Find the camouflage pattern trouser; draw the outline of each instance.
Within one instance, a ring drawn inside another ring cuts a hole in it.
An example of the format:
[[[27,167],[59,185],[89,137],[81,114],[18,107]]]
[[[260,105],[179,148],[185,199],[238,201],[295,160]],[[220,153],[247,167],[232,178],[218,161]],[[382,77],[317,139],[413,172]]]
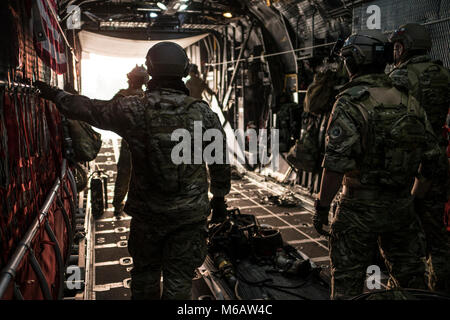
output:
[[[114,208],[121,211],[123,207],[123,202],[126,195],[128,191],[131,177],[132,164],[131,159],[131,154],[127,142],[122,138],[122,144],[120,149],[120,153],[117,165],[117,175],[115,183],[113,203]]]
[[[207,255],[205,221],[177,227],[169,226],[165,228],[156,228],[150,224],[133,218],[131,221],[130,234],[128,245],[128,249],[133,259],[134,266],[131,272],[131,283],[132,299],[141,300],[151,300],[166,299],[187,300],[191,299],[191,291],[195,268],[200,267]],[[163,282],[162,297],[160,287],[161,271],[163,276]]]
[[[387,287],[396,287],[426,289],[425,274],[425,240],[411,202],[398,206],[394,213],[392,208],[396,207],[394,199],[385,202],[363,201],[354,201],[342,198],[339,205],[335,218],[331,226],[331,236],[329,241],[331,265],[331,299],[346,299],[363,293],[366,276],[367,267],[373,264],[374,253],[380,249],[391,277]]]
[[[428,261],[428,284],[430,289],[443,292],[450,293],[450,233],[446,231],[444,223],[444,217],[446,198],[446,189],[442,183],[433,183],[430,190],[425,197],[423,211],[419,212],[420,218],[426,238],[426,248]]]

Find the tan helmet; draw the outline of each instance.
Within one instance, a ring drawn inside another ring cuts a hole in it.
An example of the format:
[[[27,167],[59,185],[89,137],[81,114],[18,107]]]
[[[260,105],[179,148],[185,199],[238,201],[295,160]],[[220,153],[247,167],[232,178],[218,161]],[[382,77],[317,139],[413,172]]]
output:
[[[136,81],[141,81],[144,83],[148,82],[149,78],[148,72],[147,72],[146,68],[142,65],[140,66],[136,65],[127,75],[128,79]]]
[[[345,41],[340,53],[341,56],[346,60],[350,60],[358,66],[374,64],[385,64],[389,58],[389,54],[387,46],[387,37],[379,30],[362,30],[349,36]]]
[[[402,43],[406,52],[413,50],[430,50],[432,45],[430,36],[428,32],[425,27],[417,23],[410,23],[401,26],[390,35],[389,40],[391,43],[400,42]]]

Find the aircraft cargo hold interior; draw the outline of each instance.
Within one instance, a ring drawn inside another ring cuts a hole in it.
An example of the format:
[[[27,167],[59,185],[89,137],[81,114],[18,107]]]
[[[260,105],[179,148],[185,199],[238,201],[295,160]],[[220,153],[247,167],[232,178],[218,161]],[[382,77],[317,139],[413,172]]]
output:
[[[1,46],[0,54],[0,300],[169,300],[201,303],[256,301],[267,307],[275,300],[450,300],[450,115],[450,2],[437,0],[228,0],[5,0],[0,3]],[[183,309],[177,314],[197,316],[189,312]]]

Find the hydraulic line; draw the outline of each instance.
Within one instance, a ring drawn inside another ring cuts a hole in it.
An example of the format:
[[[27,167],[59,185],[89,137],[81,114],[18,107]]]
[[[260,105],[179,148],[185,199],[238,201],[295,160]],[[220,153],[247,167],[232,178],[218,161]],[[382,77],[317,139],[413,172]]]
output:
[[[38,278],[43,295],[45,300],[52,300],[52,296],[51,295],[49,286],[41,268],[34,254],[34,252],[30,247],[29,250],[30,263]]]

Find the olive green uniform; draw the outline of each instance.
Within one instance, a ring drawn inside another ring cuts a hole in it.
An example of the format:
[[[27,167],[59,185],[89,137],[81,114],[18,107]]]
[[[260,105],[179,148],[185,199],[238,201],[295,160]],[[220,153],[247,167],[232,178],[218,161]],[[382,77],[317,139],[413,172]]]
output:
[[[132,216],[129,244],[129,250],[135,266],[131,272],[132,280],[131,289],[133,299],[160,299],[160,277],[162,271],[164,280],[162,298],[171,299],[190,299],[190,291],[195,268],[200,266],[206,256],[206,248],[204,228],[209,209],[207,172],[205,163],[195,164],[173,164],[171,157],[171,151],[178,142],[171,140],[171,134],[176,129],[184,128],[192,134],[195,121],[202,121],[202,130],[214,129],[221,130],[226,147],[225,134],[217,116],[206,103],[187,96],[184,92],[171,89],[157,89],[146,92],[143,97],[131,96],[105,101],[95,100],[80,96],[60,92],[55,99],[62,113],[68,117],[84,121],[99,128],[116,132],[127,141],[131,152],[133,167],[129,192],[125,207],[125,211]],[[230,191],[230,166],[225,164],[210,164],[209,168],[211,193],[215,196],[222,197]]]
[[[445,154],[447,142],[443,135],[443,129],[450,105],[450,72],[445,68],[431,61],[430,57],[426,55],[413,57],[396,67],[389,75],[396,84],[408,88],[410,92],[419,102],[427,114],[429,120],[436,136],[438,137],[440,146]],[[442,163],[443,170],[433,182],[431,187],[425,197],[424,202],[419,214],[426,237],[429,272],[429,288],[450,293],[450,236],[445,227],[444,221],[445,204],[447,200],[449,183],[447,159],[443,156]]]
[[[113,205],[116,211],[121,212],[124,206],[123,202],[128,191],[131,177],[132,164],[131,161],[131,154],[127,142],[123,139],[122,139],[117,166],[117,174],[115,184],[114,192]],[[131,96],[143,96],[144,92],[142,89],[122,89],[115,95],[113,99],[120,97]]]
[[[434,175],[433,166],[440,151],[425,114],[416,101],[411,111],[419,123],[412,126],[401,127],[399,132],[394,132],[397,124],[393,123],[414,101],[408,101],[407,93],[402,93],[393,87],[388,77],[382,74],[372,74],[355,78],[343,87],[333,108],[326,134],[326,150],[322,166],[331,171],[344,174],[343,189],[335,217],[331,226],[330,251],[332,282],[332,298],[337,299],[347,298],[362,293],[367,267],[372,264],[375,253],[380,248],[391,276],[390,286],[425,289],[425,252],[423,236],[420,231],[420,225],[412,205],[411,188],[420,163],[422,163],[422,175],[429,177]],[[416,148],[411,152],[405,145],[414,144]],[[396,143],[409,150],[402,153]]]

